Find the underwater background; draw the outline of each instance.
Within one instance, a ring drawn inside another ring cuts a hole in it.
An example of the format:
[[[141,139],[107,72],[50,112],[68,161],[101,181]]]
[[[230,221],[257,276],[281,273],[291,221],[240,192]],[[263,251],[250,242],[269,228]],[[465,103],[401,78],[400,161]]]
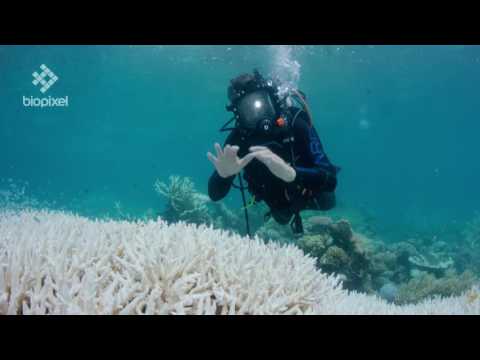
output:
[[[356,221],[367,222],[372,231],[369,235],[385,243],[394,243],[413,238],[454,244],[478,218],[479,204],[480,163],[478,159],[480,67],[480,46],[333,46],[225,46],[196,45],[192,46],[0,46],[0,207],[29,206],[67,211],[91,217],[138,218],[161,216],[169,199],[159,194],[154,185],[157,180],[168,184],[170,176],[189,177],[198,192],[205,194],[213,168],[206,156],[216,142],[223,143],[226,135],[218,130],[231,116],[226,111],[226,89],[233,76],[258,68],[263,74],[275,74],[305,92],[314,118],[314,123],[330,160],[342,168],[338,179],[337,208],[321,215],[335,215],[350,220],[355,231]],[[32,83],[32,72],[39,71],[41,64],[45,64],[60,78],[44,95]],[[69,107],[40,108],[25,107],[22,98],[31,97],[68,97]],[[233,189],[223,203],[236,211],[242,206],[240,193]]]

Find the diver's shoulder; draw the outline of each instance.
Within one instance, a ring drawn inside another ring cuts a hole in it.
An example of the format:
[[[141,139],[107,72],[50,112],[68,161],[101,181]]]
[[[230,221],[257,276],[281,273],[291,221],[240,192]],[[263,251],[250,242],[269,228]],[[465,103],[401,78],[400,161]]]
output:
[[[293,127],[296,129],[300,130],[305,128],[308,124],[308,116],[306,112],[303,109],[295,107],[291,107],[290,110],[291,117],[293,122]]]

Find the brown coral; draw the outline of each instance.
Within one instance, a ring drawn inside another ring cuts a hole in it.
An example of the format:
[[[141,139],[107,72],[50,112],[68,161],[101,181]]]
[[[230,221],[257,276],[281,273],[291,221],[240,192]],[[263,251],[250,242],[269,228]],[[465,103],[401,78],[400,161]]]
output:
[[[333,246],[328,248],[324,255],[320,258],[319,263],[320,267],[324,269],[328,272],[344,273],[342,270],[346,270],[349,265],[350,261],[349,257],[346,252],[342,249],[336,246]]]
[[[348,248],[352,247],[353,243],[352,242],[353,232],[351,228],[350,223],[346,220],[343,219],[329,226],[329,231],[331,235],[337,244],[341,245]]]
[[[397,304],[417,303],[428,298],[457,296],[470,289],[475,284],[476,278],[471,272],[467,271],[458,276],[454,271],[448,271],[445,277],[437,278],[433,275],[428,273],[423,273],[404,284],[399,287],[398,295],[396,301]]]
[[[332,241],[331,237],[327,234],[319,235],[305,235],[299,239],[297,245],[305,252],[319,259],[326,251],[329,245],[331,245]]]

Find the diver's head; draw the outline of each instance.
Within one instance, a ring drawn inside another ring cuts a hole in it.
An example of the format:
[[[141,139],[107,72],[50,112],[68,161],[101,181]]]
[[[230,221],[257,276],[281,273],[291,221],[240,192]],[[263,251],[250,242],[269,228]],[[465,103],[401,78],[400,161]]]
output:
[[[282,111],[281,103],[278,94],[278,85],[272,80],[266,80],[255,70],[253,74],[243,74],[231,80],[231,84],[228,88],[228,97],[231,103],[227,106],[227,110],[233,112],[236,120],[237,127],[248,132],[259,132],[267,134],[273,131],[275,127],[282,126],[284,122],[280,120]]]

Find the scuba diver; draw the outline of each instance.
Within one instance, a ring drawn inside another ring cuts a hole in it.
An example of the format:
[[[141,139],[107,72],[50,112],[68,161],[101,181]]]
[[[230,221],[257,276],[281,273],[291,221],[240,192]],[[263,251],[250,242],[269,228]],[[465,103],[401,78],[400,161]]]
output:
[[[292,88],[282,92],[277,80],[264,78],[256,69],[253,74],[243,74],[230,81],[228,96],[230,103],[225,108],[234,115],[219,131],[231,131],[224,143],[223,149],[218,143],[215,144],[216,156],[208,151],[207,156],[216,169],[209,179],[208,192],[211,201],[219,201],[225,197],[232,186],[241,189],[244,206],[247,234],[251,237],[247,208],[263,200],[268,206],[270,211],[265,214],[264,221],[272,217],[281,225],[289,223],[295,236],[303,236],[303,228],[300,210],[329,210],[335,206],[335,191],[337,184],[337,174],[340,168],[332,164],[325,153],[321,142],[312,122],[312,117],[303,92]],[[252,196],[251,201],[246,205],[244,190],[248,190]],[[239,185],[234,184],[234,178],[238,175]],[[227,128],[233,121],[235,126]],[[247,182],[247,187],[243,186],[243,180]],[[241,175],[243,169],[243,179]]]

